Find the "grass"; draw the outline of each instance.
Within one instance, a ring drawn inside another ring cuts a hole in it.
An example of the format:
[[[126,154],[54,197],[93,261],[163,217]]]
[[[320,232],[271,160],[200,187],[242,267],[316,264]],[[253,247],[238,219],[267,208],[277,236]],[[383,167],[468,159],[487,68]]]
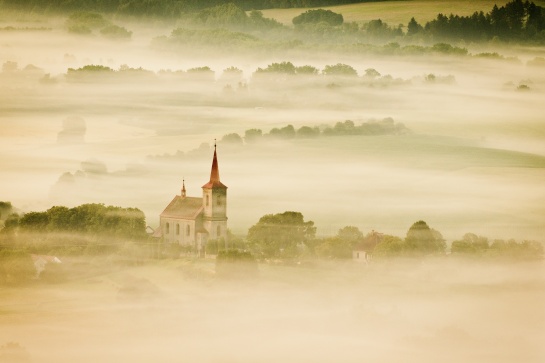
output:
[[[401,24],[406,25],[413,16],[419,23],[423,24],[435,18],[440,13],[446,14],[469,15],[477,11],[489,12],[496,3],[499,6],[503,5],[509,1],[505,0],[484,0],[480,1],[462,0],[458,1],[434,0],[397,0],[393,1],[386,1],[370,2],[328,7],[322,7],[343,15],[345,22],[358,22],[363,23],[375,19],[380,19],[391,25],[396,25]],[[291,22],[294,17],[310,9],[302,8],[294,8],[290,9],[278,9],[262,10],[265,17],[273,18],[282,23],[291,25]],[[545,1],[534,1],[539,5],[544,5]]]

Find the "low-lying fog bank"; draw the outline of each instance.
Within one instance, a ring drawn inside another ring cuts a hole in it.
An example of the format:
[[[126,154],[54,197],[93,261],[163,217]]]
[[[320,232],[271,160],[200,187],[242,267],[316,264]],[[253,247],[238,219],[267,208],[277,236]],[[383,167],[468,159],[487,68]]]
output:
[[[544,266],[542,262],[506,264],[481,263],[452,260],[375,264],[370,265],[318,263],[305,267],[260,265],[258,279],[227,280],[214,277],[214,260],[166,260],[152,264],[110,272],[92,273],[85,278],[58,284],[0,289],[1,305],[0,357],[8,351],[6,344],[12,341],[23,347],[29,362],[65,362],[72,361],[135,362],[193,360],[203,362],[276,362],[280,360],[295,360],[303,362],[359,361],[369,359],[378,362],[406,361],[411,362],[483,362],[542,362],[545,357],[543,346],[545,317],[542,307],[545,302]]]

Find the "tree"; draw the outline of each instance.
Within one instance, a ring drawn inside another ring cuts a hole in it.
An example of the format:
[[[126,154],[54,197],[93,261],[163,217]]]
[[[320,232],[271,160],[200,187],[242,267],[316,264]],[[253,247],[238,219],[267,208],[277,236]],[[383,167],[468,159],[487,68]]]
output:
[[[414,17],[412,17],[407,26],[407,35],[411,36],[419,33],[422,31],[423,31],[423,27],[416,21]]]
[[[13,209],[11,202],[0,201],[0,220],[4,220],[5,219],[12,213]]]
[[[481,254],[485,253],[489,248],[489,243],[487,237],[478,236],[472,233],[466,233],[461,240],[457,240],[452,242],[451,249],[451,253],[456,254],[474,255]]]
[[[408,231],[405,240],[405,247],[408,255],[423,255],[442,254],[445,252],[446,246],[445,242],[440,233],[431,229],[424,221],[420,220],[413,224]]]
[[[317,75],[319,72],[320,71],[316,68],[312,66],[308,65],[303,65],[305,66],[301,66],[295,67],[295,70],[296,74],[313,75]]]
[[[256,73],[276,73],[291,74],[295,74],[296,72],[296,67],[290,62],[282,62],[280,63],[273,63],[269,65],[265,69],[259,68],[256,71]]]
[[[316,137],[320,135],[320,131],[318,127],[310,128],[312,127],[307,126],[303,126],[297,130],[297,137],[300,138],[312,138]]]
[[[23,215],[23,217],[19,220],[19,224],[20,228],[26,231],[41,232],[45,231],[49,222],[49,215],[45,212],[30,212]]]
[[[317,9],[315,10],[309,10],[297,16],[292,19],[292,23],[297,26],[299,25],[308,24],[326,23],[331,26],[335,26],[342,25],[344,21],[343,16],[340,14],[335,13],[330,10]]]
[[[319,244],[315,247],[315,251],[316,255],[323,258],[336,259],[347,259],[351,258],[352,254],[352,244],[348,241],[337,236],[335,237],[326,238],[323,242]]]
[[[232,145],[241,145],[243,144],[243,140],[241,136],[236,133],[230,133],[232,134],[227,134],[222,137],[221,142],[224,143]]]
[[[364,237],[362,232],[357,227],[353,226],[346,226],[338,230],[337,237],[340,239],[347,242],[351,245],[353,245],[359,241]]]
[[[254,143],[258,141],[258,140],[262,138],[262,130],[260,129],[248,129],[250,130],[246,130],[245,133],[244,139],[246,143]]]
[[[378,71],[373,68],[369,68],[365,70],[365,77],[369,78],[374,79],[381,76],[381,75]]]
[[[288,125],[284,127],[279,129],[280,128],[275,128],[271,129],[268,135],[271,137],[273,137],[285,139],[292,139],[296,136],[296,132],[293,126],[294,125]]]
[[[335,65],[326,65],[323,71],[323,74],[327,75],[344,76],[357,76],[357,72],[354,68],[349,65],[339,63]]]
[[[255,249],[258,256],[269,258],[286,258],[298,256],[300,248],[304,248],[306,241],[315,237],[316,229],[313,221],[304,221],[304,216],[299,212],[287,211],[283,213],[269,214],[261,217],[258,222],[249,229],[247,239]]]
[[[82,11],[73,13],[69,16],[66,22],[66,26],[69,28],[74,27],[84,27],[90,29],[97,29],[105,27],[109,25],[109,21],[104,18],[101,14],[93,12],[87,12]]]
[[[132,34],[132,32],[127,30],[126,28],[115,25],[110,25],[101,29],[100,32],[104,37],[115,40],[126,40],[131,38]]]
[[[400,257],[405,255],[405,245],[404,241],[400,238],[395,236],[386,235],[382,238],[381,242],[376,245],[373,250],[373,258],[380,259],[390,258],[395,257]]]

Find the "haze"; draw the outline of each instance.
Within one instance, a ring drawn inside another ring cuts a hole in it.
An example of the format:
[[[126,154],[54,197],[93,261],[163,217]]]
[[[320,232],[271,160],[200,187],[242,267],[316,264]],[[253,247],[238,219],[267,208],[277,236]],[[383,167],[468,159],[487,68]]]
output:
[[[0,17],[0,28],[51,28],[46,31],[0,31],[0,171],[0,200],[10,201],[20,212],[43,211],[55,205],[76,206],[88,202],[142,209],[151,228],[158,227],[160,213],[185,182],[188,196],[200,196],[209,176],[214,139],[217,143],[221,181],[229,187],[228,226],[235,235],[242,235],[265,214],[294,210],[315,222],[319,236],[330,236],[346,225],[403,237],[413,221],[424,220],[451,242],[469,232],[493,238],[544,241],[545,225],[545,67],[531,64],[536,57],[545,57],[545,47],[463,44],[471,54],[498,52],[503,58],[435,55],[396,56],[300,47],[285,50],[187,45],[181,48],[158,46],[157,37],[166,36],[186,23],[119,18],[114,21],[132,31],[131,41],[113,41],[97,36],[74,35],[65,31],[65,17],[7,12]],[[357,266],[348,262],[299,267],[260,265],[259,279],[244,281],[215,280],[213,261],[168,260],[147,266],[88,271],[77,282],[18,290],[0,290],[0,336],[0,345],[17,341],[26,348],[33,362],[139,362],[162,361],[235,362],[326,362],[337,361],[412,362],[543,362],[545,284],[543,263],[502,266],[463,262]],[[282,140],[267,138],[255,143],[234,144],[222,140],[224,135],[260,128],[264,133],[290,125],[326,128],[349,119],[358,124],[389,118],[409,130],[401,135],[354,135]],[[352,66],[359,73],[357,78],[318,75],[305,77],[258,77],[254,71],[280,61],[323,68],[340,63]],[[142,68],[152,73],[125,72],[112,78],[69,79],[68,70],[96,64],[114,69]],[[209,66],[215,75],[176,75],[175,71]],[[244,73],[229,78],[224,69],[237,66]],[[371,67],[382,75],[374,79],[363,77]],[[123,291],[138,286],[138,296],[125,296]]]

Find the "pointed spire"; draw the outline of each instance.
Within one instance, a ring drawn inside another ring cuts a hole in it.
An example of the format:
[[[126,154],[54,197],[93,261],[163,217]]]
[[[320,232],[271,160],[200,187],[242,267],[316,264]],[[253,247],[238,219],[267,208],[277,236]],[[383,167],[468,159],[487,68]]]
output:
[[[218,163],[217,156],[217,148],[216,141],[215,139],[214,146],[214,152],[210,178],[209,182],[202,187],[205,188],[212,188],[217,187],[226,188],[226,186],[221,183],[220,180]]]
[[[210,177],[210,181],[211,183],[215,183],[220,181],[218,164],[217,157],[217,150],[216,141],[215,139],[214,146],[214,152],[212,165]]]
[[[183,186],[181,192],[181,197],[184,198],[186,197],[185,179],[184,177],[183,182]]]

